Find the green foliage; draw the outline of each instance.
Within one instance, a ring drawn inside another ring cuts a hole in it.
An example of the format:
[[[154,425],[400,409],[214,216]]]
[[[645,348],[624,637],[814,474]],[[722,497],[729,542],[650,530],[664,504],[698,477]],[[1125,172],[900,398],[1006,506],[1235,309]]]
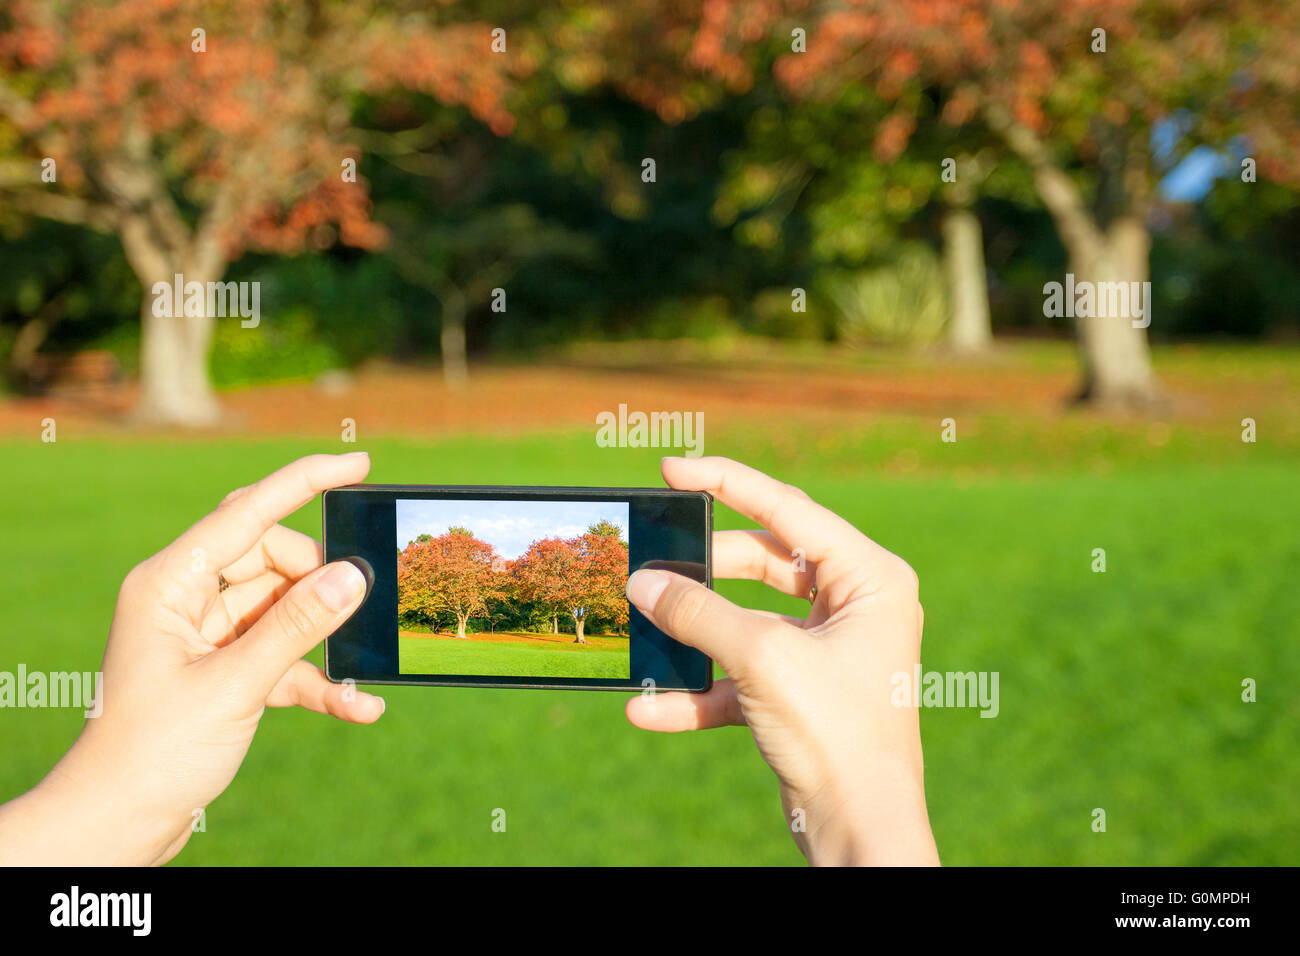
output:
[[[323,371],[343,364],[340,354],[316,334],[310,314],[301,307],[276,315],[263,315],[257,328],[244,328],[239,317],[229,317],[216,320],[211,365],[214,384],[223,387],[279,381],[313,379]]]
[[[538,119],[504,141],[481,131],[460,112],[418,96],[357,106],[372,132],[361,161],[379,219],[391,228],[388,250],[364,255],[339,247],[288,257],[245,256],[225,278],[261,282],[266,344],[260,348],[221,323],[213,366],[221,384],[301,378],[335,364],[354,365],[376,356],[434,357],[447,281],[465,292],[471,353],[526,354],[541,346],[584,340],[731,336],[740,329],[778,337],[817,340],[838,335],[847,270],[889,265],[911,241],[937,242],[938,159],[984,140],[961,138],[923,108],[906,154],[885,165],[871,153],[883,112],[868,90],[850,85],[829,102],[790,102],[761,77],[751,94],[725,99],[696,119],[671,127],[607,91],[582,93],[551,89],[540,74],[525,95],[538,105]],[[1153,235],[1154,335],[1265,334],[1300,326],[1295,191],[1274,184],[1224,181],[1197,207],[1189,207]],[[139,288],[116,239],[72,227],[8,219],[0,223],[0,362],[8,356],[21,325],[47,306],[59,316],[42,350],[110,347],[129,372],[137,367]],[[1064,254],[1049,217],[1038,206],[1023,166],[999,154],[979,202],[995,323],[1001,327],[1043,326],[1041,285],[1065,269]],[[790,312],[788,294],[795,286],[823,292],[806,313]],[[866,341],[928,338],[925,329],[901,333],[891,320],[881,336],[867,324]],[[636,174],[641,155],[659,158],[659,182],[643,185]],[[509,311],[490,313],[484,289],[507,287]]]
[[[329,230],[314,231],[310,253],[282,257],[247,255],[224,278],[263,283],[261,344],[220,322],[212,366],[220,384],[293,379],[378,356],[436,357],[446,298],[464,306],[470,353],[516,355],[571,341],[686,337],[727,339],[741,329],[785,339],[927,342],[936,333],[922,314],[935,298],[884,272],[855,277],[850,270],[887,266],[900,275],[911,269],[908,241],[937,242],[935,209],[946,194],[938,166],[944,157],[974,154],[991,160],[978,189],[995,326],[1069,329],[1069,323],[1041,317],[1041,284],[1064,270],[1064,253],[1025,168],[974,119],[953,126],[939,116],[953,89],[917,78],[892,98],[876,83],[826,75],[817,96],[798,97],[771,76],[772,59],[789,48],[784,35],[759,40],[753,86],[742,93],[694,76],[692,99],[705,111],[673,126],[629,98],[645,46],[617,52],[554,47],[553,36],[596,41],[607,14],[527,5],[488,20],[511,24],[512,49],[536,55],[538,69],[514,84],[517,127],[509,137],[496,137],[464,109],[419,92],[367,94],[351,101],[364,181],[390,234],[388,247],[365,255],[330,243]],[[1155,336],[1291,334],[1300,326],[1297,190],[1268,180],[1267,148],[1239,136],[1241,122],[1221,114],[1223,83],[1207,74],[1197,53],[1198,69],[1136,90],[1169,110],[1131,110],[1132,122],[1144,127],[1156,116],[1184,116],[1196,134],[1180,137],[1169,157],[1151,156],[1161,171],[1195,145],[1260,153],[1262,179],[1246,186],[1234,168],[1200,204],[1158,209],[1152,249]],[[0,215],[0,363],[10,359],[20,330],[39,313],[53,318],[42,352],[109,347],[129,373],[137,369],[139,286],[114,236],[20,217],[8,206]],[[1140,61],[1180,62],[1166,50],[1118,42],[1106,57],[1080,56],[1045,103],[1070,147],[1095,137],[1115,76],[1098,71],[1108,62],[1151,81]],[[901,155],[878,150],[888,118],[900,107],[916,124]],[[1219,38],[1234,51],[1279,41],[1250,17],[1242,35]],[[1104,180],[1087,155],[1066,170],[1090,197]],[[795,286],[821,291],[806,313],[792,313],[785,296]],[[499,285],[509,290],[508,312],[489,312],[485,292]],[[1180,19],[1169,49],[1187,51],[1196,34]],[[642,183],[639,162],[648,155],[658,160],[658,181]],[[913,303],[865,310],[863,296]],[[1144,30],[1160,24],[1155,6],[1140,17]],[[652,84],[670,82],[658,63]]]
[[[1293,335],[1300,330],[1300,197],[1270,182],[1242,184],[1230,175],[1214,187],[1202,208],[1182,212],[1185,222],[1152,245],[1153,314],[1165,317],[1152,331],[1163,337],[1230,335],[1244,338],[1262,336],[1271,332]]]
[[[129,269],[115,239],[91,231],[38,220],[25,224],[0,217],[0,346],[0,369],[18,360],[13,351],[21,331],[35,321],[40,330],[34,341],[40,352],[69,351],[85,347],[124,324],[135,324],[139,309],[139,283]],[[126,365],[134,368],[134,353]],[[34,325],[27,335],[38,330]]]
[[[692,337],[705,339],[726,337],[739,332],[739,325],[731,313],[730,304],[723,296],[706,296],[692,298],[664,299],[656,303],[646,311],[641,324],[646,337],[665,339]]]
[[[794,311],[792,292],[790,288],[763,289],[754,297],[750,309],[752,332],[782,339],[824,339],[828,330],[828,320],[825,314],[806,301],[804,311]]]
[[[261,281],[263,314],[300,310],[310,321],[315,337],[335,350],[344,363],[354,364],[371,357],[401,354],[410,350],[414,327],[431,326],[425,303],[412,299],[386,258],[374,255],[361,257],[340,252],[327,255],[304,255],[286,259],[252,260],[235,277]]]
[[[625,529],[619,525],[607,519],[604,519],[588,527],[588,532],[598,535],[611,536],[618,538],[620,543],[626,548],[628,543],[624,539]]]
[[[835,310],[834,325],[839,338],[849,344],[929,345],[938,340],[947,318],[947,303],[942,267],[937,255],[921,242],[906,243],[892,264],[852,274],[836,274],[825,279],[824,294]]]

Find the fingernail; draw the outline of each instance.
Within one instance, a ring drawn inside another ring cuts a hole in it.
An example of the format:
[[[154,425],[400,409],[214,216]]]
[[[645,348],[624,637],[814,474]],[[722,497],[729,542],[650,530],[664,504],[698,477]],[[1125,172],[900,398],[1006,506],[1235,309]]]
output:
[[[346,561],[340,561],[332,564],[317,578],[313,586],[316,594],[327,607],[337,612],[345,610],[364,594],[366,583],[361,571],[354,565]]]
[[[382,697],[377,695],[372,695],[380,702],[381,706],[381,715],[386,712],[386,699]]]
[[[669,583],[668,572],[654,570],[641,570],[634,573],[628,580],[626,591],[629,600],[640,609],[649,610],[653,608]]]
[[[345,453],[340,457],[356,457],[360,456],[364,457],[368,457],[368,452],[362,451],[355,451],[353,452]]]

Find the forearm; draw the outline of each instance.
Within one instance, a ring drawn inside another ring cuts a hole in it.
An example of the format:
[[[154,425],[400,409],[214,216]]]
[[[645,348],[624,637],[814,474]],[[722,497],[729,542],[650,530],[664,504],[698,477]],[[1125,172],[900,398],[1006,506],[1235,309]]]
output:
[[[124,866],[153,864],[167,861],[185,841],[177,838],[177,821],[166,819],[164,814],[150,814],[110,786],[86,786],[61,763],[36,787],[0,807],[0,865],[55,866],[61,865]]]

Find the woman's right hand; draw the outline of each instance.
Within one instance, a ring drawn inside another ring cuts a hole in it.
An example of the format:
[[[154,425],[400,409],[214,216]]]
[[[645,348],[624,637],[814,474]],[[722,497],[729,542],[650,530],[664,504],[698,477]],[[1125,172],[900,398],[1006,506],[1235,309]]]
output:
[[[672,693],[639,695],[627,703],[628,720],[643,729],[669,732],[745,724],[780,782],[783,805],[797,843],[812,864],[938,864],[925,802],[918,709],[891,703],[892,680],[900,673],[911,681],[919,658],[923,619],[916,575],[907,564],[799,490],[726,458],[664,458],[662,469],[667,484],[677,490],[704,490],[767,530],[716,532],[713,537],[713,576],[759,580],[787,594],[812,599],[807,620],[741,608],[700,584],[665,570],[640,570],[628,580],[627,596],[660,630],[716,659],[730,676],[704,694]]]

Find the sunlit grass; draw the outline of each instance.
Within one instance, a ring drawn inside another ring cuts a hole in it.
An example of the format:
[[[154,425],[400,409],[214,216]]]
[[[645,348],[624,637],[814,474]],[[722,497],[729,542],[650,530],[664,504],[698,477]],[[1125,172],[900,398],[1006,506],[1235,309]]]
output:
[[[1000,672],[1000,716],[982,720],[975,710],[923,711],[929,805],[942,855],[948,863],[1226,864],[1295,862],[1300,855],[1295,728],[1300,722],[1300,656],[1295,653],[1300,606],[1300,502],[1295,451],[1266,441],[1244,447],[1236,434],[1174,429],[1151,440],[1148,424],[1051,427],[1023,419],[981,419],[952,446],[939,445],[937,422],[896,417],[869,431],[788,423],[713,431],[708,452],[736,455],[793,482],[911,562],[919,571],[926,614],[925,669]],[[376,726],[359,728],[297,711],[269,711],[245,765],[178,863],[797,863],[773,779],[743,728],[663,737],[639,732],[622,717],[625,694],[387,687],[388,711]],[[173,538],[228,491],[305,452],[348,449],[299,440],[152,440],[139,438],[0,443],[6,474],[0,521],[6,563],[0,598],[0,670],[83,670],[97,668],[120,580],[131,566]],[[657,485],[658,450],[600,450],[587,433],[369,441],[376,482]],[[76,736],[79,711],[4,711],[0,799],[36,783]],[[743,604],[798,614],[807,604],[746,582],[718,582],[720,592]],[[319,534],[319,507],[313,504],[290,519],[292,527]],[[1107,550],[1106,573],[1090,570],[1095,548]],[[1258,683],[1257,703],[1240,699],[1247,677]],[[1105,834],[1090,828],[1096,807],[1108,813]],[[720,507],[719,527],[748,525]],[[507,813],[506,833],[491,829],[497,807]]]
[[[409,675],[455,675],[627,679],[630,675],[628,641],[604,641],[594,637],[589,644],[576,644],[570,639],[562,644],[522,638],[512,641],[399,636],[399,673]]]

